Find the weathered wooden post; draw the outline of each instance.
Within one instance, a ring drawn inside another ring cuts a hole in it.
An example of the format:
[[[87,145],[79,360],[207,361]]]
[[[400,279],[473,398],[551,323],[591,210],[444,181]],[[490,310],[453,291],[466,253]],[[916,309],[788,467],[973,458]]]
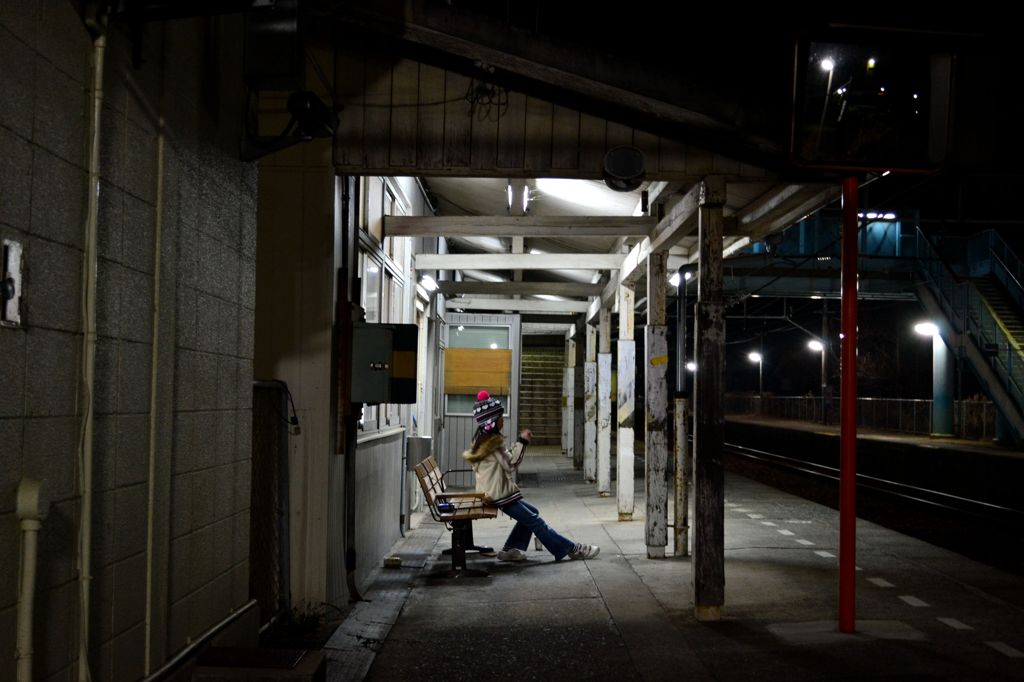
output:
[[[584,455],[583,464],[584,480],[591,483],[596,480],[597,438],[598,395],[597,376],[597,341],[598,331],[595,326],[586,324],[586,358],[584,368],[584,391],[585,395],[584,416]]]
[[[694,436],[695,528],[692,571],[694,586],[695,617],[699,620],[719,620],[724,602],[724,476],[722,458],[724,431],[723,393],[724,389],[725,313],[722,297],[723,207],[725,200],[725,183],[722,177],[710,177],[703,180],[698,205],[699,247],[699,269],[696,332],[695,413]]]
[[[617,401],[618,423],[617,458],[617,489],[618,517],[620,521],[628,521],[632,519],[634,508],[634,438],[635,390],[634,290],[621,285],[618,290],[619,321]]]
[[[597,475],[598,493],[603,496],[610,496],[610,454],[611,432],[611,373],[612,367],[611,344],[611,311],[603,307],[599,314],[598,336],[599,340],[598,367],[598,435],[597,458]]]
[[[667,379],[668,357],[666,317],[666,281],[667,250],[650,254],[647,259],[647,322],[645,333],[645,478],[646,502],[645,537],[648,558],[664,558],[667,541],[667,424],[668,390]]]

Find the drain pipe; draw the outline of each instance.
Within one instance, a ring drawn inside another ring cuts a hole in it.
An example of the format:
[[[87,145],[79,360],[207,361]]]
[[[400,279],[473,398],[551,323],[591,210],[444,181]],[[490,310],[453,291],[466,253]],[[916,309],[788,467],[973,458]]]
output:
[[[85,230],[82,293],[83,335],[82,366],[82,424],[79,449],[80,461],[81,510],[80,514],[78,559],[80,608],[79,613],[78,669],[78,682],[89,682],[89,641],[91,570],[91,534],[93,495],[93,420],[96,336],[97,234],[99,189],[100,123],[102,109],[104,58],[106,45],[105,26],[100,22],[89,26],[95,37],[93,43],[93,71],[89,136],[88,200]]]
[[[22,545],[20,583],[17,611],[17,682],[31,682],[32,678],[34,593],[35,589],[38,541],[38,531],[49,510],[49,501],[43,495],[42,482],[34,479],[22,479],[19,484],[16,497],[16,514],[20,522],[22,534]]]
[[[150,400],[148,485],[146,596],[144,662],[144,671],[147,675],[152,669],[152,640],[154,591],[153,578],[153,568],[155,533],[154,523],[156,490],[158,407],[158,380],[161,301],[160,293],[161,279],[162,232],[165,174],[165,135],[164,118],[159,116],[157,126],[157,177],[154,237],[154,272],[153,277]]]

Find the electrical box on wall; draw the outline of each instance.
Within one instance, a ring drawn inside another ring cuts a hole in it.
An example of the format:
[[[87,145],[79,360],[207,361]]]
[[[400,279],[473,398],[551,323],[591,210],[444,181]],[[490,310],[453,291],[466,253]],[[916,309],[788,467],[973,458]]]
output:
[[[380,403],[409,404],[416,402],[416,375],[417,357],[416,353],[419,328],[413,324],[388,324],[354,323],[353,328],[352,351],[352,402],[374,404]]]
[[[16,327],[21,326],[21,304],[23,275],[22,246],[19,242],[5,239],[2,245],[2,278],[0,284],[0,323],[4,326]]]

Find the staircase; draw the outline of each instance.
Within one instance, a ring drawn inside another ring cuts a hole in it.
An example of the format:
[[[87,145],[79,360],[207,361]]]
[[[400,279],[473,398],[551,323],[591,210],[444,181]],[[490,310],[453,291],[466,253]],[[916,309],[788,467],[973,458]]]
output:
[[[561,445],[561,424],[562,386],[564,371],[564,350],[560,348],[529,348],[523,350],[522,355],[519,400],[519,427],[530,429],[533,433],[533,443],[539,445]]]
[[[1021,315],[1024,290],[1020,283],[1024,273],[1016,256],[991,231],[974,236],[957,250],[946,248],[938,249],[919,232],[918,239],[918,264],[923,280],[917,287],[919,300],[935,319],[944,319],[952,335],[948,341],[971,366],[983,388],[1014,433],[1013,438],[1019,443],[1024,442],[1024,349],[1021,345],[1024,333]]]
[[[1019,311],[1000,283],[994,277],[990,276],[974,278],[973,283],[1012,340],[1016,341],[1019,346],[1024,347],[1024,322]]]

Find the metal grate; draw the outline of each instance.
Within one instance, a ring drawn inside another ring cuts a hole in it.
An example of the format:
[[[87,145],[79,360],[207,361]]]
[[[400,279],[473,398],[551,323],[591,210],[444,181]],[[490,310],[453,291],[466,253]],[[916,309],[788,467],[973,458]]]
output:
[[[288,428],[287,417],[288,403],[287,386],[282,382],[254,382],[252,433],[252,475],[250,513],[250,596],[258,601],[262,623],[267,623],[283,610],[290,610],[288,551],[288,477],[287,464]]]

